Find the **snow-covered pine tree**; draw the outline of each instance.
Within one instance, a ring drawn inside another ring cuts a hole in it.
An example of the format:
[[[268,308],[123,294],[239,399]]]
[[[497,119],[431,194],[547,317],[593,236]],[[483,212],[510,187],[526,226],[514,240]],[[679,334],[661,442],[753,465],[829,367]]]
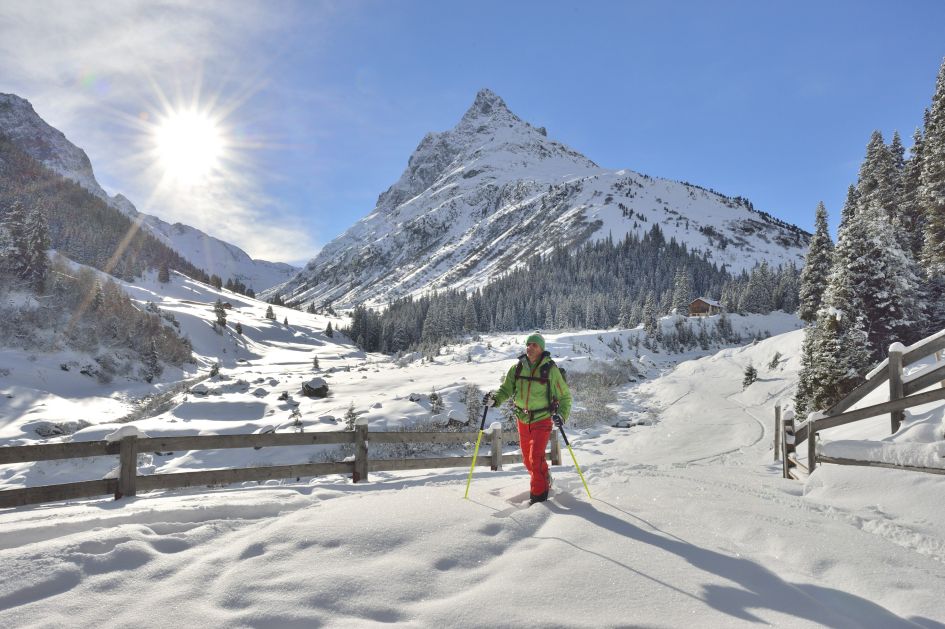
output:
[[[214,311],[216,318],[216,323],[225,328],[227,323],[226,318],[226,312],[222,302],[220,298],[218,298],[214,305]]]
[[[162,262],[159,268],[158,274],[157,278],[160,283],[168,283],[170,280],[169,270],[168,266],[166,262]]]
[[[332,328],[331,322],[329,322],[326,327],[325,331],[325,335],[330,338],[332,338],[334,333],[333,329]]]
[[[811,410],[811,404],[813,391],[814,349],[818,342],[817,337],[820,326],[816,325],[816,317],[813,325],[805,327],[801,355],[801,367],[798,377],[798,383],[794,398],[794,408],[797,415],[802,418]]]
[[[143,356],[144,368],[142,374],[146,382],[151,383],[154,377],[158,376],[164,371],[160,361],[154,340],[149,341],[148,347]]]
[[[28,253],[23,278],[27,280],[36,292],[42,292],[44,286],[48,265],[47,252],[50,246],[47,220],[44,212],[38,207],[27,215],[25,238],[27,242],[26,246]]]
[[[787,313],[792,313],[797,311],[799,306],[799,290],[800,274],[793,262],[779,267],[776,277],[776,282],[772,305],[775,310],[780,310]]]
[[[354,431],[358,416],[358,415],[355,409],[353,401],[349,405],[349,406],[343,418],[345,426],[346,431],[350,432]]]
[[[872,352],[877,359],[885,353],[891,343],[897,341],[908,343],[918,337],[924,325],[924,306],[918,297],[921,291],[917,266],[902,231],[898,208],[900,176],[893,151],[883,145],[881,133],[874,132],[867,149],[867,157],[862,166],[858,183],[859,205],[855,219],[865,223],[866,272],[862,278],[859,297],[864,309],[860,311],[866,319],[866,328]]]
[[[773,308],[772,299],[775,285],[766,260],[752,269],[746,288],[739,303],[739,311],[752,313],[769,314]]]
[[[659,325],[656,312],[655,297],[650,290],[646,296],[643,308],[643,327],[644,331],[648,336],[655,337],[659,331]]]
[[[925,228],[925,216],[920,205],[918,193],[923,162],[924,140],[921,129],[916,128],[913,138],[913,144],[910,150],[910,156],[904,165],[901,181],[899,201],[899,212],[901,227],[904,233],[908,238],[908,245],[914,259],[920,260],[922,251],[923,235]]]
[[[827,210],[821,201],[816,208],[815,217],[815,231],[810,243],[804,266],[800,276],[799,303],[798,315],[801,319],[810,324],[816,321],[817,314],[823,302],[824,292],[831,266],[833,255],[834,245],[829,233],[827,221]]]
[[[945,60],[939,72],[935,90],[925,123],[922,164],[918,197],[926,219],[921,263],[929,278],[940,278],[945,276]]]
[[[276,319],[275,318],[275,315],[273,309],[271,305],[268,305],[265,314],[265,318],[272,320]]]
[[[431,415],[437,415],[442,413],[445,408],[445,405],[443,401],[442,396],[433,389],[429,395]]]
[[[692,299],[692,283],[689,274],[683,267],[678,268],[674,277],[672,301],[671,314],[688,315],[688,306]]]
[[[867,337],[862,316],[855,319],[831,308],[821,309],[817,324],[818,329],[813,338],[810,378],[810,395],[806,411],[824,411],[840,400],[861,383],[870,363],[870,359],[867,349]]]
[[[468,333],[478,329],[478,315],[475,306],[474,300],[468,299],[465,304],[463,315],[463,330]]]

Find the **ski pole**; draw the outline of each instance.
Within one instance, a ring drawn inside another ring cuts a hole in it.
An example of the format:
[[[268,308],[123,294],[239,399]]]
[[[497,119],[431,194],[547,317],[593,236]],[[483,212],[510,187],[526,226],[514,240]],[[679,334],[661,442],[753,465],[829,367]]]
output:
[[[589,497],[592,498],[587,484],[580,467],[577,461],[568,439],[563,429],[563,425],[559,425],[558,428],[570,453],[575,466]]]
[[[464,499],[468,499],[468,495],[474,468],[476,463],[478,452],[483,434],[486,417],[489,409],[489,405],[485,405],[483,412],[483,415],[475,447],[471,466],[468,477]]]

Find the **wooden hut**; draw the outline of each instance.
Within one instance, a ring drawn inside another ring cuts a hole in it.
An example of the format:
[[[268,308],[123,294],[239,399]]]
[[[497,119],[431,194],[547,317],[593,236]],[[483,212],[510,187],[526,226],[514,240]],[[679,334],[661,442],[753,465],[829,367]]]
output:
[[[719,314],[723,311],[721,304],[717,301],[702,297],[698,297],[690,303],[688,308],[689,312],[689,316],[707,316]]]

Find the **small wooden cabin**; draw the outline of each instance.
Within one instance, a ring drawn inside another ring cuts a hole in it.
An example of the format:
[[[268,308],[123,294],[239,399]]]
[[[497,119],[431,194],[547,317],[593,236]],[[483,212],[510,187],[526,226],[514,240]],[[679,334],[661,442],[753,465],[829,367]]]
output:
[[[702,297],[698,297],[690,303],[688,308],[689,312],[689,316],[707,316],[719,314],[723,311],[721,304],[717,301]]]

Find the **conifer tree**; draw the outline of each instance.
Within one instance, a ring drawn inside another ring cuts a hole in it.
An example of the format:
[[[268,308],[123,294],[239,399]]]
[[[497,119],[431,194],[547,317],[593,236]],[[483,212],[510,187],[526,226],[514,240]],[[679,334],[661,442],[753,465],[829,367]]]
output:
[[[692,290],[689,275],[683,268],[679,268],[676,273],[674,279],[672,302],[672,314],[688,314],[688,307],[692,297]]]
[[[752,270],[745,290],[739,302],[739,311],[764,314],[770,313],[773,307],[772,298],[774,283],[767,262],[765,261]]]
[[[43,291],[48,265],[47,251],[50,245],[50,241],[48,233],[48,227],[45,214],[41,209],[37,208],[27,216],[25,235],[26,243],[26,259],[21,277],[29,282],[33,289],[39,293]]]
[[[334,333],[333,329],[332,328],[331,322],[329,322],[326,327],[325,331],[325,335],[330,338],[332,338]]]
[[[925,216],[919,201],[919,194],[920,180],[923,163],[924,141],[921,130],[916,128],[913,138],[913,144],[910,150],[910,156],[904,165],[899,200],[900,227],[907,238],[908,249],[915,260],[920,260],[922,251],[923,235],[925,228]]]
[[[807,411],[825,410],[839,401],[863,381],[863,376],[868,368],[870,359],[867,349],[867,338],[862,317],[855,318],[843,316],[838,310],[826,309],[821,311],[817,324],[818,329],[813,338],[812,368],[809,376],[811,387]]]
[[[935,90],[925,123],[923,149],[923,161],[920,176],[920,184],[918,192],[919,203],[925,215],[925,229],[922,253],[922,265],[928,277],[937,279],[945,276],[945,61],[943,61],[938,77]]]
[[[657,318],[655,300],[651,290],[646,296],[643,308],[643,328],[647,335],[652,336],[658,335],[659,331],[659,324]]]
[[[269,305],[265,313],[265,318],[272,320],[276,319],[275,318],[275,315],[273,309],[271,305]]]
[[[358,416],[352,400],[344,416],[345,430],[350,432],[354,431]]]
[[[214,306],[214,311],[216,318],[216,323],[222,327],[226,327],[227,323],[226,318],[226,311],[220,298],[218,298]]]
[[[801,356],[801,367],[798,377],[798,383],[794,398],[794,408],[797,415],[803,418],[810,411],[813,391],[814,349],[817,344],[817,334],[820,327],[816,325],[810,325],[805,328]]]
[[[815,220],[815,232],[811,240],[804,266],[800,276],[799,305],[798,316],[807,323],[813,323],[822,304],[824,291],[830,271],[833,254],[833,243],[829,233],[827,221],[827,211],[822,201],[817,205]]]
[[[160,266],[157,278],[160,283],[168,283],[170,280],[169,268],[166,262],[162,262]]]

